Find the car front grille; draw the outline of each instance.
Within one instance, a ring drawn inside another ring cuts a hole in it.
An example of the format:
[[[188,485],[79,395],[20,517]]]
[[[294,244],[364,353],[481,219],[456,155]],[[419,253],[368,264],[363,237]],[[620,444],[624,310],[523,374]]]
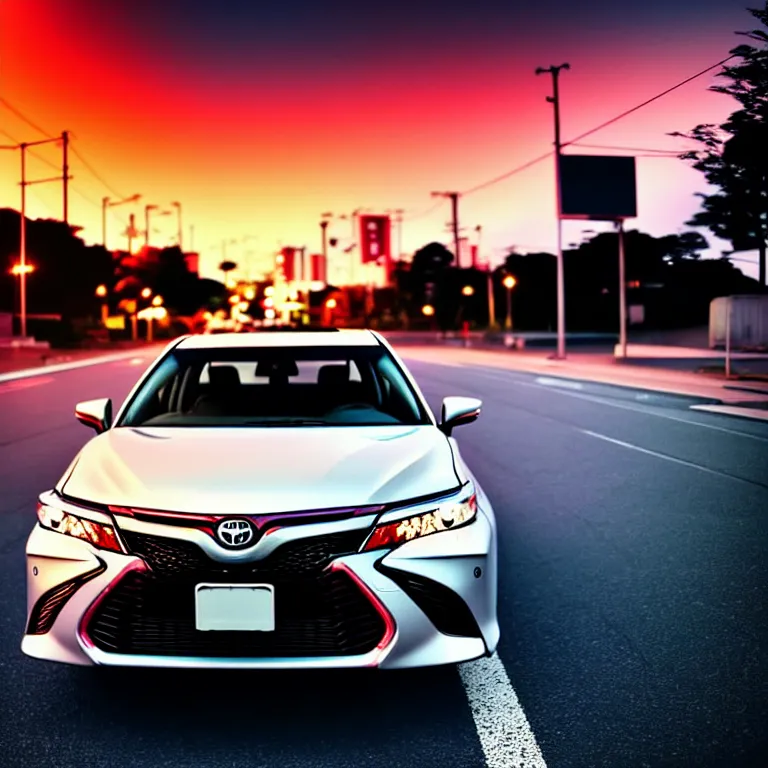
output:
[[[327,567],[334,558],[358,550],[367,532],[359,531],[312,537],[283,544],[263,560],[249,563],[222,563],[211,560],[195,543],[122,532],[130,551],[144,559],[150,570],[128,572],[96,607],[85,631],[96,647],[106,652],[122,654],[248,658],[283,658],[357,655],[372,651],[386,634],[386,624],[377,609],[347,573]],[[200,583],[267,583],[275,588],[275,631],[269,632],[198,631],[195,626],[195,586]]]

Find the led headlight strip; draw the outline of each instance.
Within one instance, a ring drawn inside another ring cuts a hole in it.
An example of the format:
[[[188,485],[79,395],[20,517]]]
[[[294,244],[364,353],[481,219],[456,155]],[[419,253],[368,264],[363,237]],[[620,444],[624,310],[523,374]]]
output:
[[[458,502],[452,501],[443,504],[431,511],[397,521],[377,526],[363,547],[363,551],[367,551],[387,547],[394,547],[409,541],[432,534],[453,529],[468,524],[475,518],[477,511],[476,494],[472,494]]]
[[[101,549],[122,552],[122,549],[112,526],[74,515],[59,508],[43,503],[38,503],[37,514],[41,526],[49,530],[84,540]]]

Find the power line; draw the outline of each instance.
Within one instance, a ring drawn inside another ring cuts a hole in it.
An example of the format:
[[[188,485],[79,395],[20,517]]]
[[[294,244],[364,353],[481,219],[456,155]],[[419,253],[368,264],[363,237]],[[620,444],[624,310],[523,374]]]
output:
[[[678,89],[709,72],[721,66],[737,56],[731,55],[726,58],[700,71],[658,94],[608,120],[562,144],[562,148],[573,144],[607,127],[659,99]],[[551,151],[510,171],[474,187],[461,194],[466,195],[479,191],[509,178],[551,157],[555,153]]]
[[[442,202],[438,202],[430,207],[415,214],[412,214],[408,216],[404,216],[402,220],[405,222],[409,222],[419,218],[422,218],[432,213],[442,206]]]
[[[0,96],[0,103],[7,109],[32,128],[47,138],[55,138],[53,135],[43,129],[11,104],[4,98]]]
[[[643,148],[609,145],[604,145],[582,144],[571,143],[571,145],[583,148],[599,149],[606,150],[626,151],[640,153],[672,154],[676,156],[680,154],[680,151],[676,150],[649,148]]]
[[[737,56],[733,54],[720,61],[702,70],[634,107],[623,112],[618,115],[583,133],[561,146],[567,146],[576,142],[603,129],[676,90],[709,72],[721,66]]]
[[[61,167],[53,162],[42,156],[30,149],[26,149],[28,154],[49,167],[60,172]],[[0,133],[5,136],[16,144],[16,148],[20,147],[22,143],[16,138],[1,128]]]
[[[508,172],[476,186],[462,193],[465,196],[495,184],[521,172],[551,157],[555,151],[551,151],[523,164]]]
[[[74,146],[72,146],[72,152],[79,160],[88,172],[108,190],[113,195],[121,199],[127,197],[119,192],[105,180],[83,156],[79,150]]]

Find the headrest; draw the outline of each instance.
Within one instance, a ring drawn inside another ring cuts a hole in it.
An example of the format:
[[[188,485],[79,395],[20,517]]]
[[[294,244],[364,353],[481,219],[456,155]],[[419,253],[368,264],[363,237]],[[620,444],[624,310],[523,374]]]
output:
[[[297,376],[299,373],[295,360],[289,359],[263,359],[258,361],[255,371],[255,376],[272,378],[279,376]]]
[[[238,371],[234,366],[226,365],[211,365],[209,368],[209,378],[211,385],[215,388],[232,388],[240,385],[240,379]]]
[[[349,383],[349,370],[347,365],[325,365],[320,368],[318,372],[318,385],[328,387],[340,386]]]

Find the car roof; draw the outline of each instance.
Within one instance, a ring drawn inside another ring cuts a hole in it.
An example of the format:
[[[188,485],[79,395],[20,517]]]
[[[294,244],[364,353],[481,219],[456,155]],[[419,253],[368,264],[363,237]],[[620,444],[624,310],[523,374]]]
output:
[[[201,334],[184,337],[175,348],[179,349],[245,349],[299,347],[372,347],[379,346],[380,342],[371,331],[359,329],[339,329],[337,330],[304,332],[300,331],[208,334]]]

